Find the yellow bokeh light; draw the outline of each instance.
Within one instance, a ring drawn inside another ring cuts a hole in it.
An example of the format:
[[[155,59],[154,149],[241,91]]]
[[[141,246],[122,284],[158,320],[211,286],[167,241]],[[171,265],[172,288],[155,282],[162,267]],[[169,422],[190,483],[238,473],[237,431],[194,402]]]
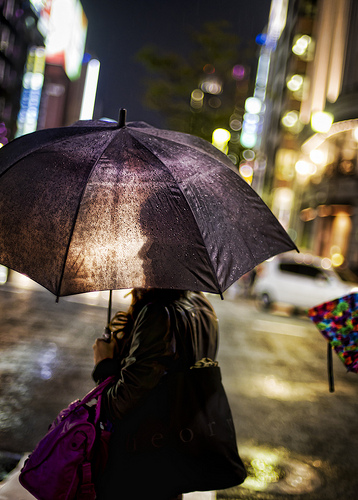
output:
[[[229,131],[225,129],[221,128],[220,128],[213,130],[212,138],[213,142],[218,143],[227,143],[230,139],[231,135]]]
[[[8,275],[8,271],[6,267],[2,265],[0,265],[0,283],[1,285],[6,283]]]
[[[323,133],[325,133],[329,131],[333,123],[334,118],[332,114],[327,112],[313,112],[311,118],[311,125],[312,129],[316,132]]]
[[[292,189],[285,187],[280,187],[282,188],[277,188],[275,191],[275,195],[276,201],[282,209],[286,209],[286,210],[290,208],[292,204],[294,195]]]
[[[282,123],[285,127],[290,128],[294,127],[297,123],[299,118],[299,115],[297,111],[289,111],[284,115],[282,119]]]
[[[307,35],[303,35],[299,37],[298,37],[294,44],[292,48],[292,52],[296,55],[300,56],[304,56],[307,52],[312,41],[311,37]]]
[[[307,162],[303,160],[300,160],[296,162],[295,167],[296,172],[300,175],[301,175],[305,176],[310,175],[311,170],[310,168],[310,164]]]
[[[341,266],[344,262],[344,258],[342,254],[340,253],[334,253],[331,257],[332,264],[334,267],[338,267]]]
[[[353,136],[356,142],[358,142],[358,127],[356,127],[353,131]]]
[[[251,185],[253,177],[253,169],[249,164],[245,163],[244,163],[240,165],[239,170],[241,176]]]
[[[293,75],[287,83],[287,85],[288,89],[294,92],[298,91],[302,86],[303,84],[303,77],[300,75],[296,74],[294,75]]]
[[[218,149],[227,154],[228,150],[228,142],[230,141],[231,135],[229,131],[225,129],[221,128],[220,128],[213,130],[212,137],[212,144]]]
[[[323,166],[326,164],[326,156],[323,151],[316,149],[315,149],[311,151],[309,155],[312,162],[316,164],[316,165]]]
[[[203,91],[199,89],[194,89],[191,94],[191,98],[196,101],[199,101],[203,99],[204,95]]]
[[[191,99],[190,103],[191,107],[195,109],[199,109],[202,108],[203,105],[204,95],[203,91],[199,89],[194,89],[191,94]]]

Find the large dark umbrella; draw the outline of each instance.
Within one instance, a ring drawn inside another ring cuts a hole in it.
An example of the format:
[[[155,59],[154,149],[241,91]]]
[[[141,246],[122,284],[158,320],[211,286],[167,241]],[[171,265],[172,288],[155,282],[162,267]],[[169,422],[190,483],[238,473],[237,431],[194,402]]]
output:
[[[241,276],[269,257],[296,247],[268,208],[255,192],[230,166],[230,160],[206,141],[186,134],[157,129],[141,122],[125,124],[123,110],[118,124],[101,121],[78,122],[72,126],[38,131],[13,140],[0,151],[0,263],[30,277],[59,297],[88,291],[140,287],[176,288],[221,293]]]

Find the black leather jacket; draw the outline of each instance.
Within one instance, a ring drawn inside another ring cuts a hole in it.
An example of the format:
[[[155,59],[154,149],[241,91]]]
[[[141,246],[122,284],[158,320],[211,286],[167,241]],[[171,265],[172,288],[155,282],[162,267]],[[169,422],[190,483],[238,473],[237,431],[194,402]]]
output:
[[[165,305],[158,303],[150,303],[143,307],[134,324],[126,354],[123,359],[104,359],[95,368],[93,375],[94,380],[98,382],[113,374],[118,377],[118,382],[105,393],[102,401],[102,409],[112,421],[123,418],[134,408],[147,393],[157,385],[163,375],[170,370],[193,365],[197,361],[203,358],[215,359],[218,345],[218,321],[212,306],[202,293],[194,292],[189,292],[187,296]]]

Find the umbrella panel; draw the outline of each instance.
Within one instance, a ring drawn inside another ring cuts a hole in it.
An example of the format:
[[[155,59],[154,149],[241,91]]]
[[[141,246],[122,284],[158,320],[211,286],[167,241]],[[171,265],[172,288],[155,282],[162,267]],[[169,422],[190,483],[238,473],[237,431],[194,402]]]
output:
[[[95,147],[90,148],[82,136],[75,141],[68,139],[41,149],[16,162],[13,167],[5,171],[1,177],[0,190],[0,226],[1,230],[0,247],[1,262],[5,265],[27,275],[54,293],[58,290],[60,278],[64,264],[68,242],[66,238],[70,235],[75,222],[79,201],[98,153]],[[86,147],[87,155],[83,155],[83,147]]]

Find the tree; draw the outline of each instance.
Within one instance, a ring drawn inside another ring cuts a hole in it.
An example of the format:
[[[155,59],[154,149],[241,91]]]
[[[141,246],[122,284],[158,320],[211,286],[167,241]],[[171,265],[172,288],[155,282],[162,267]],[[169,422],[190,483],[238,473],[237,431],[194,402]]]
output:
[[[229,129],[231,123],[236,119],[236,130],[242,120],[244,102],[251,89],[250,77],[252,64],[254,64],[256,51],[252,44],[243,48],[238,36],[230,31],[230,24],[224,20],[214,23],[207,23],[200,32],[192,31],[191,36],[195,49],[186,57],[177,53],[166,52],[155,46],[145,46],[137,53],[137,59],[144,64],[151,76],[145,83],[146,89],[144,97],[144,104],[151,109],[158,111],[165,121],[168,128],[196,135],[210,141],[212,132],[216,128],[220,127]]]

